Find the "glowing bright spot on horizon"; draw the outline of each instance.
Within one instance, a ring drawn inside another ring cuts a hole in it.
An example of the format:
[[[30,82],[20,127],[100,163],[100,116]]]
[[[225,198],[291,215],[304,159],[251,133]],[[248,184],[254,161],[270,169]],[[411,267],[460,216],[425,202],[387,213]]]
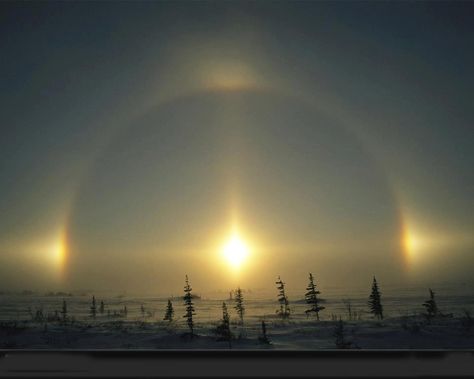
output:
[[[238,235],[234,234],[230,239],[224,246],[222,252],[227,261],[231,266],[238,269],[247,258],[249,253],[249,250],[245,243],[240,239]]]
[[[409,264],[415,264],[421,258],[421,254],[426,248],[427,243],[426,236],[423,236],[416,232],[411,228],[406,227],[405,225],[405,229],[403,234],[402,243]]]
[[[421,245],[421,241],[412,233],[408,232],[406,232],[404,238],[404,243],[406,250],[410,253],[412,253],[419,249]]]
[[[209,88],[217,88],[223,90],[237,90],[256,87],[258,81],[256,75],[250,67],[240,62],[236,62],[232,61],[228,62],[220,60],[213,60],[211,63],[207,62],[202,70],[200,75],[202,78],[204,85]]]
[[[65,254],[65,249],[64,245],[62,241],[59,241],[56,246],[55,246],[53,251],[54,257],[54,258],[58,264],[62,264],[64,262]]]
[[[61,272],[65,263],[66,259],[67,251],[66,240],[63,233],[56,237],[54,242],[50,246],[48,250],[50,259],[53,263],[59,270]]]

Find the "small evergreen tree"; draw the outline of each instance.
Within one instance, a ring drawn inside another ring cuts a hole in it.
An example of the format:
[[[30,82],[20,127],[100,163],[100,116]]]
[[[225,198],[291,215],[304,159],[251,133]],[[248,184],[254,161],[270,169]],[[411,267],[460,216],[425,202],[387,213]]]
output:
[[[243,319],[245,311],[245,308],[243,304],[243,296],[242,291],[239,286],[239,288],[235,291],[235,300],[236,304],[234,308],[235,308],[237,312],[240,319],[240,323],[243,324]]]
[[[282,281],[280,277],[278,275],[278,279],[275,283],[279,292],[278,297],[278,301],[280,304],[280,309],[276,311],[281,317],[285,319],[289,318],[290,314],[289,302],[285,292],[285,285]]]
[[[350,299],[349,299],[342,300],[342,301],[347,311],[349,321],[353,319],[354,316],[354,320],[356,318],[356,314],[353,313],[352,308],[352,303]]]
[[[464,315],[461,319],[461,324],[463,328],[466,333],[470,333],[471,330],[474,324],[474,319],[471,315],[471,313],[469,310],[465,309],[463,311]]]
[[[262,334],[263,335],[259,336],[259,342],[263,344],[269,344],[271,343],[267,335],[266,324],[264,320],[262,320],[261,325]]]
[[[146,317],[145,316],[145,309],[143,303],[140,308],[142,318]]]
[[[38,322],[43,322],[45,318],[42,307],[41,309],[40,307],[38,310],[37,308],[35,315],[34,320]]]
[[[105,305],[103,301],[100,302],[99,312],[100,314],[104,314],[105,310]]]
[[[320,311],[325,309],[325,307],[320,305],[319,306],[320,301],[317,296],[318,295],[320,294],[320,291],[316,289],[316,285],[315,285],[313,277],[311,273],[309,273],[309,282],[305,296],[306,303],[311,307],[307,310],[305,312],[307,315],[313,311],[316,315],[318,322],[319,320],[319,313]]]
[[[344,327],[344,322],[340,318],[336,325],[334,330],[335,344],[338,349],[345,349],[350,348],[350,347],[352,343],[347,341],[345,338],[346,335]]]
[[[435,295],[434,291],[430,288],[429,287],[430,299],[426,301],[423,305],[424,306],[426,310],[425,316],[430,322],[430,320],[438,315],[438,310],[437,305],[435,299]]]
[[[165,315],[163,320],[170,322],[172,322],[173,321],[174,311],[172,303],[170,299],[168,299],[168,302]]]
[[[124,305],[123,312],[123,316],[126,318],[128,315],[128,309],[126,305]]]
[[[93,296],[91,305],[90,310],[90,314],[93,319],[97,318],[96,317],[97,311],[96,301],[95,296]]]
[[[194,328],[193,315],[195,315],[195,311],[193,302],[192,301],[192,289],[189,283],[188,277],[186,274],[185,281],[185,285],[184,290],[185,294],[183,298],[184,300],[186,314],[182,317],[186,318],[186,320],[188,327],[190,331],[191,338],[193,338],[194,334]]]
[[[381,296],[375,276],[373,278],[372,290],[371,293],[369,297],[369,301],[368,303],[370,308],[370,312],[376,317],[382,320],[383,318],[383,308],[381,302]]]
[[[223,317],[221,323],[221,324],[216,327],[215,331],[218,337],[217,341],[227,341],[229,345],[229,348],[231,348],[231,344],[232,334],[230,328],[230,320],[226,304],[224,301],[222,305]]]
[[[66,300],[63,300],[62,311],[61,309],[62,321],[65,322],[66,322],[67,318],[67,305]]]

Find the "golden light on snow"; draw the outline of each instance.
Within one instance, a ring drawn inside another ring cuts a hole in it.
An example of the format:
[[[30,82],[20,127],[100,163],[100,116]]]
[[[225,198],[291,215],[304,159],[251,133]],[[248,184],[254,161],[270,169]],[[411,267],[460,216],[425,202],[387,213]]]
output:
[[[244,262],[248,257],[249,253],[249,249],[245,243],[237,234],[233,234],[231,237],[223,247],[222,250],[223,255],[228,263],[230,265],[234,268],[239,268]]]

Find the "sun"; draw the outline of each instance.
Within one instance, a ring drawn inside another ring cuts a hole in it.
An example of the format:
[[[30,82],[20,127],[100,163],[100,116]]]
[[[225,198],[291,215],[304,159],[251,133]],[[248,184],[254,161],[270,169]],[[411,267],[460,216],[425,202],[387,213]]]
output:
[[[224,256],[227,261],[231,266],[238,269],[247,258],[249,250],[245,243],[240,239],[238,235],[233,235],[227,242],[224,246],[222,250]]]

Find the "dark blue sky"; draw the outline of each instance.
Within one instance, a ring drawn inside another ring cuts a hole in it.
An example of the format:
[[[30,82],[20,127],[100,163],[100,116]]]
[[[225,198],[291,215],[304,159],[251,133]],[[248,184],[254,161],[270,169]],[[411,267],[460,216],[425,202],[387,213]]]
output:
[[[337,269],[350,273],[337,262],[359,256],[361,276],[372,274],[373,267],[361,268],[376,255],[400,266],[395,271],[408,271],[401,275],[380,269],[389,281],[440,274],[444,279],[467,278],[473,266],[474,132],[474,48],[473,3],[461,2],[234,2],[1,2],[0,7],[0,255],[4,286],[23,287],[11,272],[23,271],[31,275],[33,286],[82,286],[85,272],[93,273],[99,253],[117,246],[117,235],[126,236],[123,251],[102,254],[115,265],[107,280],[113,281],[115,272],[137,273],[145,266],[135,260],[178,265],[189,253],[203,268],[202,280],[216,268],[201,263],[213,259],[201,251],[211,251],[228,226],[229,208],[237,208],[247,238],[255,243],[255,260],[272,257],[271,276],[287,268],[296,276],[307,268],[297,263],[299,254],[318,266],[326,264],[328,283]],[[52,279],[51,271],[58,244],[64,245],[68,275]],[[164,204],[170,208],[164,217],[155,216]],[[198,192],[180,190],[184,183]],[[155,270],[144,275],[151,284]],[[179,269],[169,275],[182,277]],[[106,287],[98,278],[95,285]]]

